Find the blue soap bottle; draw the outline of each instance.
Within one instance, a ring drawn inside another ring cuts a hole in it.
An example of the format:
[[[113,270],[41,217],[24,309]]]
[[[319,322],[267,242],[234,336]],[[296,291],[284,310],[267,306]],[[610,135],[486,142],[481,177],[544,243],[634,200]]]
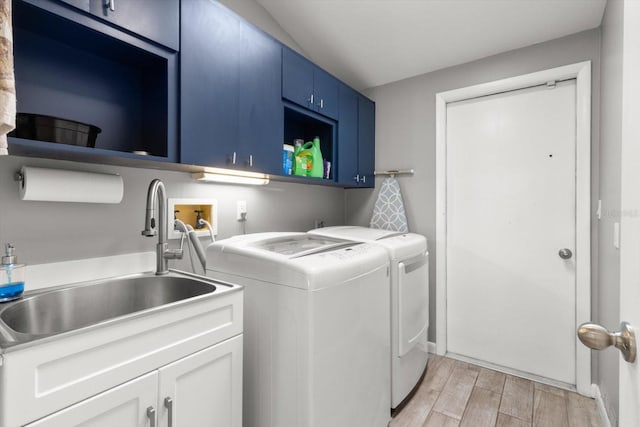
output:
[[[17,264],[17,258],[14,253],[15,249],[11,242],[5,245],[5,256],[2,255],[0,267],[0,302],[5,302],[14,300],[20,298],[24,290],[25,270],[25,264]]]

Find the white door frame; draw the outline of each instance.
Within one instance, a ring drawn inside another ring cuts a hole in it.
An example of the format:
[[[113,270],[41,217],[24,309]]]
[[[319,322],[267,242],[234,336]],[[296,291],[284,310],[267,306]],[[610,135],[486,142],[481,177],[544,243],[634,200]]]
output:
[[[583,62],[464,88],[443,92],[436,94],[436,282],[436,353],[444,356],[447,350],[446,333],[447,329],[446,270],[446,233],[447,227],[446,184],[446,170],[447,150],[446,141],[447,103],[480,97],[540,85],[550,81],[558,81],[576,78],[576,248],[576,328],[591,319],[591,131],[591,61]],[[584,395],[592,396],[591,377],[591,354],[589,349],[579,343],[576,336],[576,387],[578,392]]]

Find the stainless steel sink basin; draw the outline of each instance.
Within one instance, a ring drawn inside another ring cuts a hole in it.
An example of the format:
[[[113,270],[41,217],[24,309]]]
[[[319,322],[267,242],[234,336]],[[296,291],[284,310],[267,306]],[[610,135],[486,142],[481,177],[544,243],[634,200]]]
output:
[[[172,272],[168,275],[158,276],[151,274],[104,280],[39,292],[15,302],[0,306],[0,327],[4,326],[4,331],[0,330],[0,336],[6,345],[8,341],[24,342],[63,333],[103,323],[118,318],[179,302],[195,297],[213,293],[217,290],[217,286],[227,288],[232,286],[203,278]]]

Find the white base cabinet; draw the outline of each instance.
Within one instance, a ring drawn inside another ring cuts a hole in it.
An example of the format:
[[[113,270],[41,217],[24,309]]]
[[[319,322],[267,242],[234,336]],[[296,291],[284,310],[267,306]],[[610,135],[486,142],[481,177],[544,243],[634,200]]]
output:
[[[74,426],[97,427],[178,427],[201,426],[242,427],[242,335],[238,335],[221,343],[192,354],[168,365],[29,424],[28,427],[69,427]]]
[[[40,426],[145,427],[194,427],[203,426],[240,427],[242,423],[243,290],[238,286],[216,283],[218,288],[212,297],[196,297],[183,304],[176,304],[163,310],[156,310],[121,321],[115,321],[78,331],[46,338],[21,346],[0,348],[0,427]],[[151,406],[156,414],[149,419],[147,411]],[[165,397],[170,399],[165,408]]]

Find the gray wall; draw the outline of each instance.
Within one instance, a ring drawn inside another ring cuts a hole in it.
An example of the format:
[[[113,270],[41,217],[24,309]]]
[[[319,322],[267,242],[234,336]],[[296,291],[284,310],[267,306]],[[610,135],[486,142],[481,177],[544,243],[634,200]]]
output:
[[[415,168],[415,175],[411,177],[399,177],[404,196],[410,230],[427,236],[429,240],[430,262],[430,317],[429,340],[436,341],[435,288],[436,259],[435,224],[435,93],[588,60],[592,60],[592,109],[593,195],[598,194],[599,94],[600,54],[600,32],[598,28],[559,39],[512,51],[367,90],[367,94],[376,101],[376,169]],[[375,190],[346,190],[346,219],[348,224],[368,225],[376,194]],[[594,221],[594,249],[597,242],[597,229]],[[594,250],[594,260],[598,253]]]
[[[599,248],[599,288],[596,298],[598,303],[596,320],[601,324],[611,330],[617,330],[619,326],[620,266],[619,250],[613,246],[614,222],[620,222],[621,196],[621,173],[622,79],[623,11],[624,5],[622,1],[610,0],[607,4],[601,28],[602,36],[601,65],[601,135],[600,158],[600,198],[602,202],[602,218],[599,224],[600,243]],[[613,425],[617,425],[619,382],[618,370],[619,356],[617,351],[611,349],[594,353],[598,360],[599,384],[608,413]]]
[[[277,231],[305,231],[314,227],[314,220],[320,219],[329,225],[338,225],[344,222],[344,189],[338,188],[274,182],[261,187],[200,183],[192,180],[189,173],[99,165],[9,156],[0,156],[0,243],[13,242],[18,249],[21,262],[34,264],[155,250],[155,239],[142,237],[139,231],[143,229],[147,188],[153,178],[162,178],[170,198],[217,198],[219,213],[218,238],[225,238],[242,232],[241,224],[236,221],[236,202],[244,199],[247,203],[246,232]],[[18,186],[13,180],[13,175],[22,165],[114,173],[123,176],[125,190],[123,201],[116,205],[23,201],[19,199]],[[173,264],[185,269],[186,264]]]

